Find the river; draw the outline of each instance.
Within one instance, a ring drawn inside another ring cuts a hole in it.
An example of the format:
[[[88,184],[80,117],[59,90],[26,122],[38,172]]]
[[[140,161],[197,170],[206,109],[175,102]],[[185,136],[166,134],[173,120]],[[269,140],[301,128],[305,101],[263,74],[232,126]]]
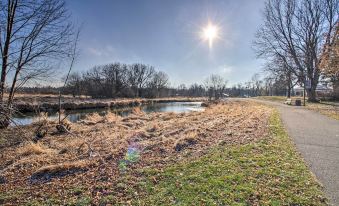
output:
[[[144,105],[141,106],[141,110],[146,113],[157,112],[173,112],[177,113],[197,111],[202,111],[205,109],[201,105],[202,102],[171,102],[167,103],[156,103]],[[108,109],[110,108],[104,109],[103,108],[97,109],[73,110],[66,111],[67,119],[72,122],[76,122],[80,120],[85,118],[87,114],[97,113],[100,115],[105,115],[109,111],[121,116],[126,116],[130,114],[133,108],[134,107],[125,107],[127,108],[113,109]],[[37,117],[37,113],[26,113],[24,114],[19,114],[15,115],[13,119],[14,123],[11,125],[26,125],[30,124],[35,121]],[[54,120],[58,118],[57,112],[48,112],[48,116],[50,120]]]

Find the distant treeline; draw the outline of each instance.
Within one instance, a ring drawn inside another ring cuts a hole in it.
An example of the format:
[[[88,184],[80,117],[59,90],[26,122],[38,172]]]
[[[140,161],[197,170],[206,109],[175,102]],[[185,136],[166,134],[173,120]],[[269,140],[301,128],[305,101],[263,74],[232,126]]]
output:
[[[152,66],[138,63],[132,64],[113,63],[94,67],[81,73],[71,73],[64,88],[56,87],[24,87],[20,88],[19,92],[27,93],[56,94],[60,91],[64,94],[73,95],[74,97],[81,96],[89,96],[93,98],[133,98],[137,97],[144,98],[174,97],[176,96],[199,97],[207,97],[217,99],[224,97],[243,97],[267,95],[286,95],[287,91],[286,84],[283,77],[282,79],[277,78],[273,80],[270,78],[261,79],[258,74],[253,75],[251,80],[242,84],[240,83],[231,87],[227,87],[227,81],[220,75],[213,74],[206,78],[202,84],[195,83],[188,86],[182,84],[176,87],[170,86],[169,78],[166,72],[158,71]]]
[[[169,76],[164,72],[158,71],[152,66],[138,63],[132,64],[113,63],[95,67],[83,73],[72,73],[69,78],[66,86],[62,93],[71,94],[74,96],[86,95],[95,98],[133,98],[137,97],[144,98],[157,98],[162,97],[185,96],[197,97],[208,96],[213,97],[216,99],[220,98],[226,87],[226,81],[221,77],[217,75],[212,75],[206,80],[204,85],[193,84],[187,88],[185,85],[180,85],[179,87],[175,88],[170,87]]]
[[[64,93],[71,94],[74,96],[83,95],[91,96],[94,98],[106,98],[129,97],[158,97],[167,96],[167,89],[169,85],[169,79],[167,74],[163,72],[155,70],[153,66],[142,64],[130,64],[130,65],[118,63],[114,63],[98,66],[96,66],[89,70],[82,73],[72,73],[70,76],[64,89]]]

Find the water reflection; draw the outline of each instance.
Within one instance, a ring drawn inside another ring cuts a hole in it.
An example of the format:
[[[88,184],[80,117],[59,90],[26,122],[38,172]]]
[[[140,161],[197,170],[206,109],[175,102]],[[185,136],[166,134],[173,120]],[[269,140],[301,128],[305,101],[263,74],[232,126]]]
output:
[[[173,112],[178,113],[196,111],[203,111],[203,107],[201,106],[201,102],[172,102],[168,103],[155,103],[147,105],[141,106],[141,110],[146,113],[157,112]],[[80,120],[85,118],[87,114],[97,113],[102,116],[106,114],[108,110],[104,108],[99,108],[95,109],[76,110],[66,111],[67,115],[67,119],[72,122],[76,122]],[[14,122],[18,125],[25,125],[30,124],[34,121],[36,117],[36,113],[26,113],[22,115],[17,115],[13,118]],[[110,111],[118,115],[122,116],[126,116],[130,114],[133,108],[131,107],[127,107],[120,109],[110,109]],[[50,120],[56,120],[58,117],[56,112],[49,112],[48,115]],[[16,124],[11,124],[14,125]]]

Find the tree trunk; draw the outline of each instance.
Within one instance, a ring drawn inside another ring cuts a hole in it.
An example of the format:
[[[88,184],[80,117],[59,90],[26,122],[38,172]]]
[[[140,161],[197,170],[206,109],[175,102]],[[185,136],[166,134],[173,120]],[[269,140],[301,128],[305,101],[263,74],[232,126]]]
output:
[[[6,106],[4,111],[1,111],[5,113],[4,114],[1,120],[0,125],[1,125],[0,128],[5,128],[9,126],[11,117],[12,117],[13,113],[13,102],[15,90],[15,86],[17,81],[17,79],[20,69],[18,68],[14,76],[11,87],[7,102],[7,106]]]
[[[19,72],[21,68],[20,69],[19,65],[15,73],[12,83],[8,99],[7,106],[9,108],[13,107],[12,106],[14,96],[15,90],[15,88]]]
[[[5,85],[7,73],[8,59],[8,55],[9,51],[10,43],[12,32],[14,17],[16,5],[16,2],[14,5],[14,2],[10,2],[9,1],[8,6],[7,25],[5,33],[6,33],[6,39],[5,37],[4,47],[2,53],[2,68],[1,72],[0,91],[0,104],[3,104],[3,97],[5,90]]]
[[[335,100],[339,100],[339,79],[335,79],[337,80],[333,81],[333,96]]]
[[[310,62],[309,68],[307,70],[307,76],[310,82],[310,87],[311,88],[307,89],[308,97],[308,102],[317,102],[316,91],[317,86],[319,81],[319,75],[320,71],[317,64],[316,65],[314,68]]]
[[[287,75],[287,98],[291,98],[292,81],[292,79],[291,75],[292,75],[291,71],[288,70]]]
[[[8,4],[7,25],[5,33],[6,33],[6,39],[5,37],[4,47],[2,51],[2,63],[0,85],[0,128],[5,128],[9,126],[10,121],[11,109],[5,106],[4,100],[5,86],[6,79],[7,73],[8,59],[10,43],[12,33],[14,18],[16,11],[17,5],[17,1],[9,1]]]
[[[312,85],[310,89],[307,89],[307,92],[308,102],[317,102],[316,95],[316,85],[315,87],[313,86]]]
[[[287,98],[291,98],[291,86],[289,84],[287,92]]]

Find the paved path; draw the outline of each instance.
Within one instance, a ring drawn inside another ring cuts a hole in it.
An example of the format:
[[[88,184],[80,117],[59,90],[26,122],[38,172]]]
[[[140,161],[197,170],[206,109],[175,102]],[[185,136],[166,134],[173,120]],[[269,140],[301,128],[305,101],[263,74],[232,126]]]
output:
[[[314,111],[307,110],[302,107],[289,106],[280,103],[261,101],[275,106],[280,111],[283,122],[288,133],[293,139],[298,149],[317,178],[323,185],[326,193],[332,205],[339,206],[339,121],[330,118]],[[259,99],[254,101],[260,101]]]

